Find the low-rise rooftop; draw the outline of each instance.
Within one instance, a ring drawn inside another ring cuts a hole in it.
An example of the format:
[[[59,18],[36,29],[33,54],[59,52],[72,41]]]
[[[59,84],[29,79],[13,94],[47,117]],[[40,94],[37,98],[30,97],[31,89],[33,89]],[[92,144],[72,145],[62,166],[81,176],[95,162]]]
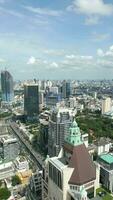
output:
[[[108,153],[109,154],[104,154],[100,155],[100,158],[104,161],[109,164],[112,164],[113,162],[113,155],[112,155]]]

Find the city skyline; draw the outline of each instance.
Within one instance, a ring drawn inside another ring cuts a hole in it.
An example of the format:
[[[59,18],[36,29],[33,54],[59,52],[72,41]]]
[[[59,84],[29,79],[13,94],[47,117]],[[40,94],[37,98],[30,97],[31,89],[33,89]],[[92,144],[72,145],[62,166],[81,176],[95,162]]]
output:
[[[113,2],[110,0],[94,0],[91,4],[91,0],[54,0],[54,2],[47,0],[44,1],[40,0],[35,1],[33,0],[19,0],[21,1],[13,0],[0,0],[0,22],[1,26],[0,33],[0,70],[6,69],[11,72],[15,79],[33,79],[31,78],[43,79],[113,79],[113,43],[112,38],[113,30],[112,26],[113,12]]]

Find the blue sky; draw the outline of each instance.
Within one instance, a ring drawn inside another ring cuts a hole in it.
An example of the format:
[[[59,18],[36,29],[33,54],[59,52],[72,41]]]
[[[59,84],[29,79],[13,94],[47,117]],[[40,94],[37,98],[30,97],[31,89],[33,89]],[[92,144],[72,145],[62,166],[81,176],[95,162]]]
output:
[[[13,75],[15,79],[30,79],[34,78],[41,79],[111,79],[113,78],[113,4],[112,0],[34,0],[0,0],[0,70],[5,69],[9,70]]]

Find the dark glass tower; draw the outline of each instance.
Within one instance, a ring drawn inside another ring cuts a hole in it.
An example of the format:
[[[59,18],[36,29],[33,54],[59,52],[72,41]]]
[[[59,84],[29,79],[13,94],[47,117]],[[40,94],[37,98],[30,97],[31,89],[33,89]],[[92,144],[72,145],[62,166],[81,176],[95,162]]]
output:
[[[28,84],[24,86],[24,112],[27,117],[27,118],[32,119],[34,119],[38,117],[39,111],[39,88],[37,84]]]
[[[69,97],[71,94],[71,89],[70,82],[64,80],[62,86],[62,96],[65,100],[65,98],[69,98]]]
[[[1,74],[1,85],[2,97],[2,101],[4,101],[8,102],[12,101],[14,97],[13,82],[13,78],[11,74],[7,71],[2,71]]]

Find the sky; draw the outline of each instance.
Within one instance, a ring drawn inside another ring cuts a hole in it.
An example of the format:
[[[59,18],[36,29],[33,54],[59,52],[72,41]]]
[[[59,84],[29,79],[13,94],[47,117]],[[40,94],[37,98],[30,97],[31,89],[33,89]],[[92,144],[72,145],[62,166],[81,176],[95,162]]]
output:
[[[0,0],[0,70],[7,69],[13,76],[15,80],[35,79],[113,79],[113,0],[37,0]]]

